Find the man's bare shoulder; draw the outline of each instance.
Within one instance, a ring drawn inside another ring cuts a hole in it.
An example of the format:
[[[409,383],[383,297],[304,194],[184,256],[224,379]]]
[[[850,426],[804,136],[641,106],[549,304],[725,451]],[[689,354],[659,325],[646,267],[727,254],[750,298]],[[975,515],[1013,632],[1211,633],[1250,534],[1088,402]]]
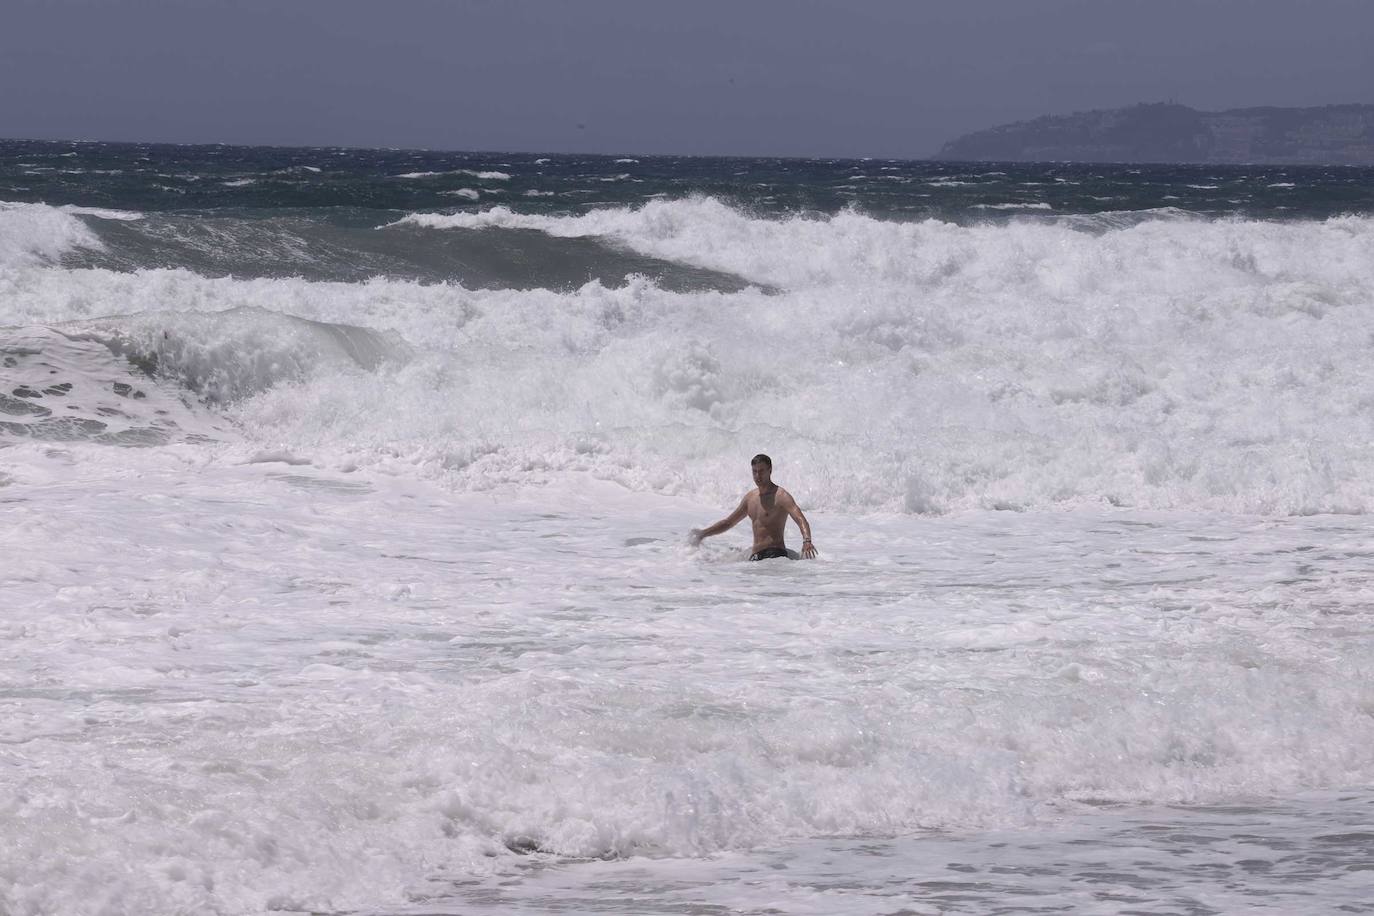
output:
[[[790,492],[779,485],[777,492],[777,502],[783,505],[796,503]]]

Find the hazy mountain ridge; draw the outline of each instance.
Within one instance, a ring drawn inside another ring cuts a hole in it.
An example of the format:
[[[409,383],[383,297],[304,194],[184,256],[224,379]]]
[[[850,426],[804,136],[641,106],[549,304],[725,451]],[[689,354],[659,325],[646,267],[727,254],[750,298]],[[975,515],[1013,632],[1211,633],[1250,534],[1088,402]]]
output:
[[[1374,105],[1354,104],[1299,108],[1257,107],[1206,113],[1180,104],[1155,103],[1057,116],[1046,116],[969,133],[945,144],[935,158],[945,160],[1002,161],[1045,161],[1374,165]]]

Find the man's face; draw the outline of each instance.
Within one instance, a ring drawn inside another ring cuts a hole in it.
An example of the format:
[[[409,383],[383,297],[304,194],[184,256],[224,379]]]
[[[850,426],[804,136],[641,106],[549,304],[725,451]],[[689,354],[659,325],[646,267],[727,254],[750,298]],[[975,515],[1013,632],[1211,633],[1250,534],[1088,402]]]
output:
[[[771,480],[771,467],[763,462],[756,462],[751,464],[751,470],[754,483],[758,486],[765,486],[769,484]]]

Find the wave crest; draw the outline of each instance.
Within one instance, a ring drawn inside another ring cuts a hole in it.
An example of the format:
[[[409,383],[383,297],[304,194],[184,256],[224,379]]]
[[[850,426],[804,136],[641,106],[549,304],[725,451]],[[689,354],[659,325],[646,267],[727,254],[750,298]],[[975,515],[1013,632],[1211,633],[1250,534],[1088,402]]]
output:
[[[100,250],[103,246],[99,238],[79,216],[83,214],[99,218],[123,219],[136,218],[135,214],[113,211],[69,207],[61,208],[40,204],[0,202],[0,268],[40,266],[55,264],[63,255],[78,249]]]
[[[577,216],[522,213],[500,205],[477,212],[413,213],[390,225],[439,229],[527,229],[562,238],[606,237],[640,254],[738,275],[760,284],[791,289],[820,286],[915,285],[913,293],[957,279],[976,284],[1015,282],[1015,271],[1030,271],[1050,281],[1062,278],[1090,294],[1115,277],[1128,284],[1164,279],[1174,286],[1200,281],[1206,289],[1211,272],[1243,266],[1237,255],[1258,273],[1278,279],[1298,273],[1325,282],[1338,271],[1367,284],[1370,273],[1359,264],[1374,248],[1374,218],[1353,216],[1306,222],[1271,222],[1205,219],[1173,209],[1025,218],[964,226],[932,219],[915,222],[883,220],[850,210],[822,218],[803,213],[780,219],[756,217],[709,197],[651,201],[641,206],[598,209]],[[1167,277],[1156,277],[1154,268],[1168,269]]]

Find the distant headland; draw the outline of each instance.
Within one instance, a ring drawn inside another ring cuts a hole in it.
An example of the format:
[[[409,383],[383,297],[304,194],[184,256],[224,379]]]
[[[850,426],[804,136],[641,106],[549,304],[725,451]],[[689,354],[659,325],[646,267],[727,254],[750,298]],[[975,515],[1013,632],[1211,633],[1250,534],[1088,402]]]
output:
[[[1374,165],[1374,105],[1354,104],[1298,108],[1256,107],[1205,113],[1180,104],[1156,103],[1054,116],[1046,116],[969,133],[944,145],[934,159],[960,161],[1043,161],[1234,164]]]

